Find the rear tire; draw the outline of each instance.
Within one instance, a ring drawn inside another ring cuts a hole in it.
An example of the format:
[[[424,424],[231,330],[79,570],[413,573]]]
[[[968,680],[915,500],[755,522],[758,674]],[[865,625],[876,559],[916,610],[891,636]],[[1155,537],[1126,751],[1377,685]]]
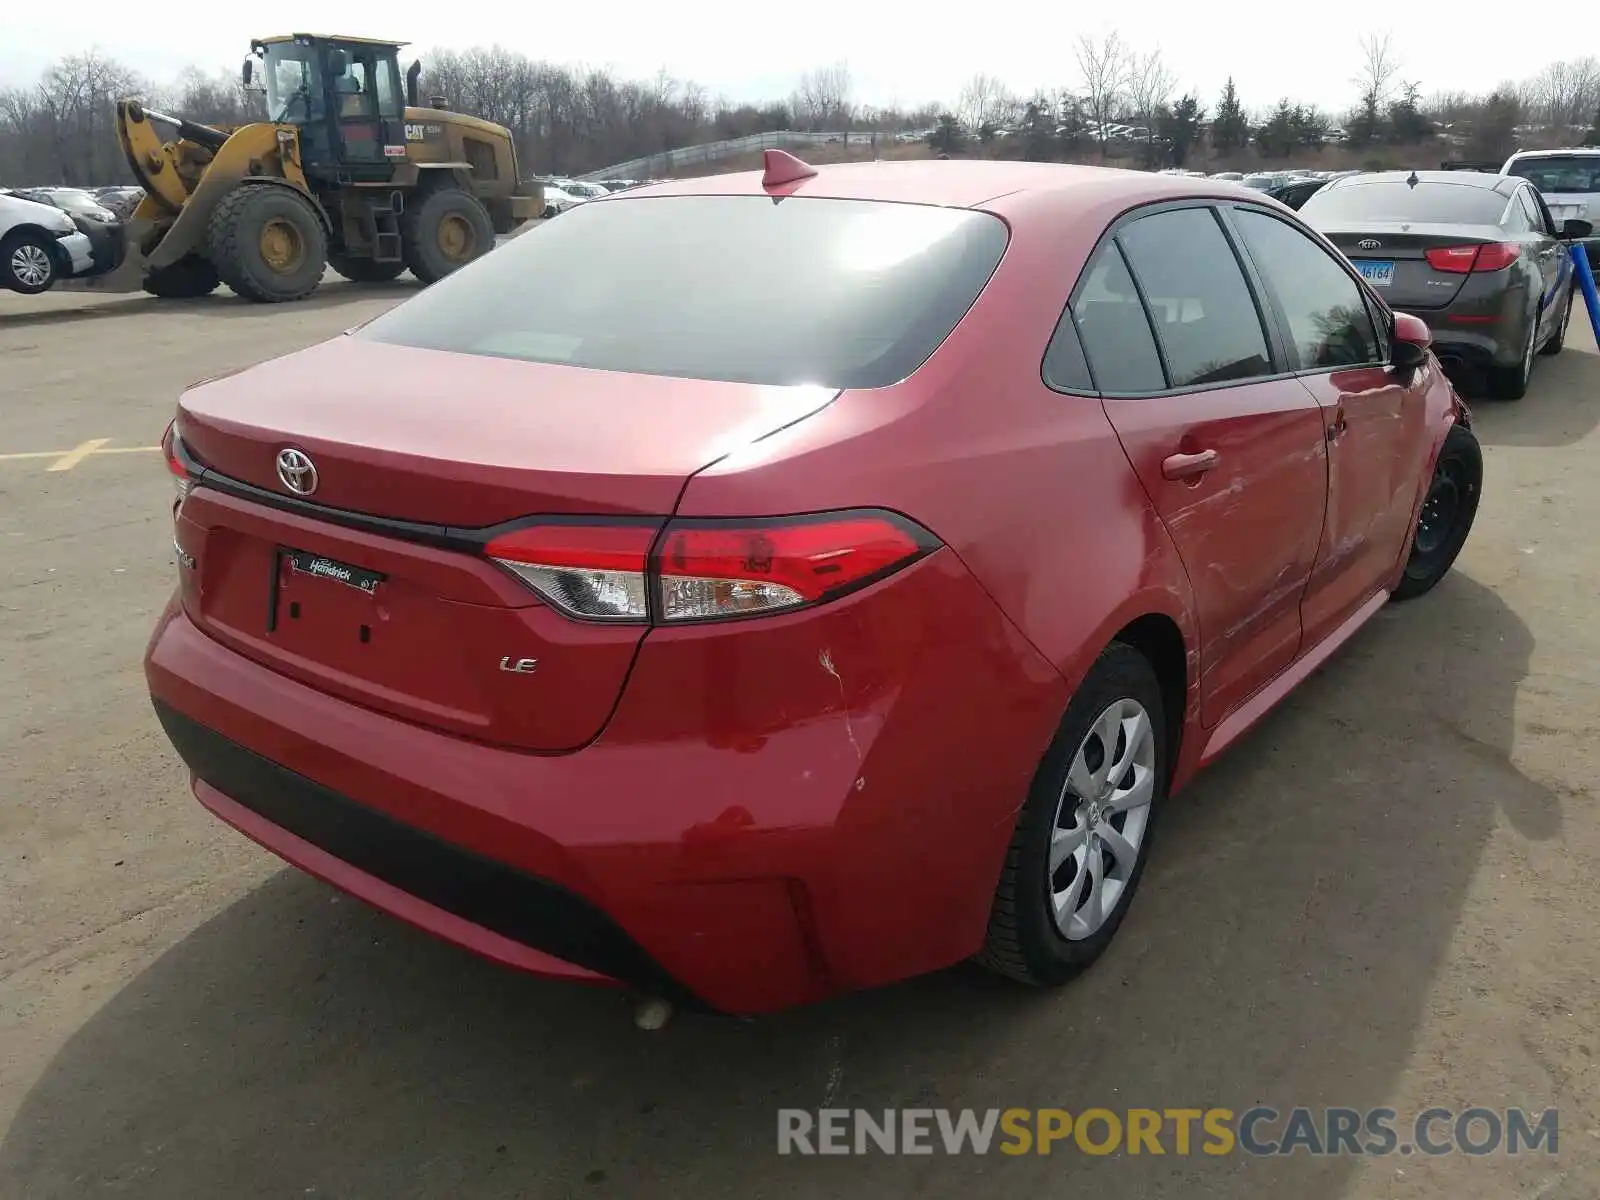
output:
[[[392,281],[406,270],[405,262],[379,262],[366,258],[356,258],[340,254],[332,254],[329,259],[329,265],[337,274],[350,281],[360,283],[376,283]]]
[[[208,261],[195,255],[189,255],[166,267],[155,270],[145,277],[142,286],[146,293],[161,299],[187,299],[210,295],[222,281],[215,266]]]
[[[303,299],[316,289],[327,267],[326,236],[319,215],[309,200],[288,186],[273,184],[243,184],[224,196],[212,214],[209,226],[209,256],[224,283],[243,298],[267,304]]]
[[[1554,333],[1539,353],[1548,356],[1554,356],[1560,353],[1564,347],[1564,338],[1572,316],[1576,287],[1575,283],[1569,286],[1563,313]]]
[[[402,245],[406,265],[423,284],[431,284],[492,249],[495,237],[492,219],[480,201],[461,188],[449,186],[435,189],[407,208],[401,218]]]
[[[1406,567],[1392,597],[1396,601],[1410,600],[1431,590],[1451,568],[1470,533],[1479,504],[1482,482],[1482,454],[1476,434],[1456,423],[1447,434],[1424,500]]]
[[[1487,376],[1488,389],[1491,396],[1501,400],[1521,400],[1526,394],[1530,385],[1537,332],[1536,319],[1531,319],[1526,346],[1519,364],[1511,368],[1492,366],[1488,369]]]
[[[63,273],[57,256],[59,248],[47,236],[29,231],[20,231],[0,241],[0,284],[23,295],[36,295],[47,291]]]
[[[1092,964],[1106,950],[1125,916],[1144,870],[1157,818],[1167,793],[1169,740],[1160,684],[1148,658],[1130,646],[1115,642],[1101,654],[1072,699],[1056,735],[1039,768],[1016,825],[991,910],[986,943],[976,961],[1018,982],[1044,987],[1062,985]]]

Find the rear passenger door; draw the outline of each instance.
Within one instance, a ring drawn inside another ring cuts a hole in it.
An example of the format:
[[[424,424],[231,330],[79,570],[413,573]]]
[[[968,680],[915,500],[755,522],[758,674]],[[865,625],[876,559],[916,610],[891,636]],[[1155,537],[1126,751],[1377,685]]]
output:
[[[1228,214],[1252,260],[1283,331],[1290,365],[1321,407],[1327,431],[1329,483],[1323,545],[1305,595],[1302,618],[1307,645],[1317,643],[1373,596],[1393,572],[1407,536],[1418,480],[1415,467],[1426,430],[1426,386],[1432,367],[1401,376],[1389,370],[1387,316],[1380,327],[1372,304],[1351,270],[1309,235],[1277,214],[1239,205]]]
[[[1313,397],[1283,369],[1252,286],[1214,207],[1191,205],[1144,210],[1118,223],[1094,253],[1070,303],[1097,391],[1138,477],[1174,540],[1196,596],[1201,641],[1203,722],[1213,726],[1292,662],[1301,644],[1299,601],[1312,569],[1322,530],[1327,481],[1323,418]]]
[[[1517,203],[1527,223],[1528,251],[1539,265],[1541,279],[1540,316],[1540,344],[1554,334],[1557,322],[1565,315],[1564,305],[1557,302],[1564,298],[1566,284],[1572,269],[1568,251],[1557,237],[1552,218],[1535,189],[1530,185],[1518,188]]]

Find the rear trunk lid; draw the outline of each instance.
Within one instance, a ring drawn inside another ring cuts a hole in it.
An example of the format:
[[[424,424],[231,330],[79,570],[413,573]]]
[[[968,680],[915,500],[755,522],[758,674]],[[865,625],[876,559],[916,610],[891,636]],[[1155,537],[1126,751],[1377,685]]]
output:
[[[419,724],[499,744],[550,752],[577,749],[599,733],[620,695],[645,626],[578,621],[548,606],[527,585],[481,553],[484,528],[541,516],[595,515],[655,527],[671,513],[688,478],[711,462],[819,409],[837,393],[820,389],[771,387],[623,374],[392,346],[343,338],[194,387],[181,400],[176,433],[204,476],[180,508],[177,524],[182,598],[190,617],[210,635],[268,667],[324,691]],[[316,468],[315,490],[299,499],[278,475],[277,455],[287,447],[300,451]]]
[[[1456,297],[1470,274],[1435,270],[1426,259],[1427,250],[1506,241],[1505,231],[1494,225],[1478,225],[1370,222],[1357,226],[1321,226],[1320,231],[1342,251],[1392,307],[1407,310],[1445,309]]]

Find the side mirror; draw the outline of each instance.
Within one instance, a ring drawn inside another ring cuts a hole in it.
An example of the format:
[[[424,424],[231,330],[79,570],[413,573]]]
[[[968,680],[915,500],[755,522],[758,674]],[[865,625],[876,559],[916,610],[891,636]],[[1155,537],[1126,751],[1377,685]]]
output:
[[[335,77],[344,75],[349,65],[348,56],[344,50],[337,48],[330,48],[326,53],[325,59],[326,69],[330,76]]]
[[[1564,221],[1559,236],[1561,240],[1580,240],[1588,238],[1593,234],[1594,228],[1592,222],[1582,219],[1572,218]]]
[[[253,75],[253,59],[247,57],[243,62],[241,74],[242,84],[245,89],[249,89],[252,83]]]
[[[1408,313],[1396,312],[1394,318],[1391,351],[1392,366],[1400,370],[1411,370],[1422,366],[1427,360],[1432,339],[1431,331],[1424,321]]]

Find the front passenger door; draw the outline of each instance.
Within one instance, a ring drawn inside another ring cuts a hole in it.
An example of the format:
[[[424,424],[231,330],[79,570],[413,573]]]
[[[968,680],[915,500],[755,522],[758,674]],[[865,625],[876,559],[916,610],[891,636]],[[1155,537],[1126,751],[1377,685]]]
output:
[[[1301,645],[1299,604],[1321,537],[1327,480],[1323,422],[1316,402],[1293,377],[1281,374],[1255,298],[1226,233],[1209,205],[1158,209],[1123,221],[1093,255],[1070,303],[1095,386],[1142,486],[1173,540],[1195,594],[1201,642],[1201,714],[1206,726],[1214,726],[1292,663]]]
[[[1323,543],[1304,596],[1302,612],[1307,645],[1316,644],[1379,591],[1398,561],[1409,530],[1422,440],[1426,434],[1426,386],[1432,366],[1402,377],[1389,369],[1387,327],[1380,333],[1361,284],[1346,265],[1306,233],[1278,215],[1241,205],[1229,211],[1279,317],[1294,370],[1325,413],[1329,483]]]

